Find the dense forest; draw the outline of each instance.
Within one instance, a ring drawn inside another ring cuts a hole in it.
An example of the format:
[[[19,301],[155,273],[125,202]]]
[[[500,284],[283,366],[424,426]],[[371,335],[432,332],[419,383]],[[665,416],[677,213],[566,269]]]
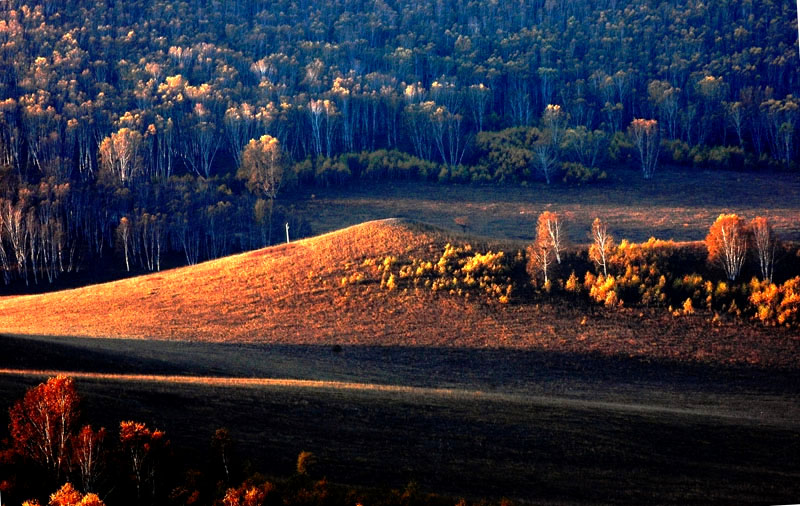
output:
[[[0,3],[0,266],[5,282],[40,283],[110,256],[129,269],[158,270],[166,254],[189,263],[271,243],[285,220],[302,235],[302,219],[281,206],[281,193],[303,185],[351,184],[385,178],[512,184],[598,181],[621,164],[640,164],[643,178],[657,178],[658,162],[746,170],[797,170],[798,128],[796,17],[792,3],[768,1],[544,0],[491,1],[339,0],[171,2],[59,0],[30,4],[9,0]]]

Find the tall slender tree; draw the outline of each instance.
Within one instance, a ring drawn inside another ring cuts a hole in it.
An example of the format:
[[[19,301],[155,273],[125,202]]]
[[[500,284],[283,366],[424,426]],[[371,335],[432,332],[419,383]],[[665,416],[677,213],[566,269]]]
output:
[[[245,181],[250,190],[266,197],[269,203],[268,234],[268,244],[271,244],[272,228],[272,219],[275,199],[284,180],[284,163],[279,140],[269,135],[263,135],[258,140],[252,139],[245,148],[242,154],[242,164],[236,176]]]

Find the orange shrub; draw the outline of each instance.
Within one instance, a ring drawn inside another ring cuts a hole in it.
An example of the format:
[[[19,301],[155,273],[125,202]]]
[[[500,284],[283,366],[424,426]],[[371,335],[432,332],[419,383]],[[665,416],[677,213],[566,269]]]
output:
[[[751,281],[749,287],[751,292],[748,300],[754,311],[754,318],[767,325],[778,325],[790,327],[800,327],[800,275],[788,280],[781,285],[755,279]]]

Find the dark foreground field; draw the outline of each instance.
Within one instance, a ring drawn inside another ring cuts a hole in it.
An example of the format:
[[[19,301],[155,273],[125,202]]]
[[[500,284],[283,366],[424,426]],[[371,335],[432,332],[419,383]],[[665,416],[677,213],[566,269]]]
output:
[[[425,490],[460,496],[509,497],[530,503],[675,503],[763,504],[795,502],[800,495],[800,426],[799,377],[797,370],[771,371],[756,368],[689,365],[634,359],[524,351],[417,348],[344,347],[340,354],[325,346],[240,345],[0,336],[0,369],[64,369],[67,363],[72,371],[148,374],[153,378],[78,378],[86,418],[112,428],[122,419],[143,420],[167,431],[174,444],[196,463],[205,457],[213,429],[226,425],[237,442],[240,455],[256,467],[277,475],[289,474],[298,451],[310,450],[321,458],[316,472],[338,482],[402,487],[413,479]],[[238,387],[210,381],[197,384],[157,375],[302,379],[344,383],[269,383]],[[0,403],[7,406],[40,378],[6,373],[0,376]]]

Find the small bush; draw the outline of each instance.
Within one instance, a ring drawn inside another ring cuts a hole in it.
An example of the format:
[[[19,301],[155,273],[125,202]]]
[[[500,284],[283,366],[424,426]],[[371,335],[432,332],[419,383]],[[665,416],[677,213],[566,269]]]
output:
[[[579,163],[573,162],[566,162],[562,164],[562,168],[564,175],[562,179],[564,183],[575,184],[583,184],[599,182],[607,179],[607,173],[595,167],[587,167]]]

